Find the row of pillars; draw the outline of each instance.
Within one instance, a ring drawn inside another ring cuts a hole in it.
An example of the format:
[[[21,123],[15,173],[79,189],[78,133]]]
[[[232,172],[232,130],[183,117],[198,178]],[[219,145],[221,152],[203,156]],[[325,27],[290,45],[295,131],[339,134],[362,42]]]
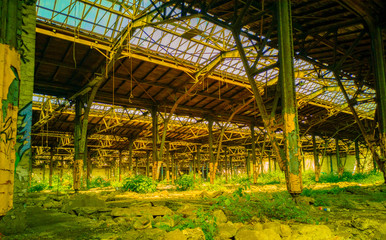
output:
[[[301,157],[299,143],[299,138],[298,115],[296,101],[294,70],[293,62],[294,58],[292,25],[291,6],[291,2],[287,0],[277,1],[276,14],[278,26],[278,42],[279,56],[278,60],[280,68],[279,75],[279,83],[281,92],[282,108],[284,144],[283,148],[279,147],[272,129],[272,123],[261,100],[261,96],[254,83],[253,77],[249,76],[250,80],[261,115],[269,138],[276,152],[281,169],[285,172],[287,187],[288,191],[294,195],[300,194],[302,190],[301,165]],[[376,78],[377,99],[378,107],[378,119],[380,127],[381,151],[382,158],[377,160],[379,165],[383,172],[385,172],[386,136],[386,83],[382,35],[380,26],[371,22],[369,22],[375,74]],[[75,191],[80,188],[79,183],[82,165],[85,160],[86,137],[89,106],[85,106],[85,102],[90,102],[90,99],[77,99],[75,126],[75,152],[74,185]],[[153,129],[152,127],[153,141],[153,161],[154,167],[153,178],[158,179],[160,172],[160,162],[169,162],[169,160],[163,161],[168,158],[168,149],[164,157],[165,134],[163,134],[160,145],[160,149],[157,148],[159,139],[157,108],[153,107],[151,110]],[[219,162],[219,150],[216,157],[213,150],[213,121],[210,117],[208,120],[209,136],[209,156],[210,182],[213,183]],[[257,169],[259,164],[256,160],[255,150],[253,150],[251,155],[253,167],[252,172],[255,180],[258,175]],[[242,58],[244,67],[246,67],[247,75],[251,75],[246,60]],[[235,25],[234,35],[240,32]],[[243,51],[242,45],[238,44],[239,51]],[[252,141],[252,149],[255,149],[254,139]],[[240,37],[236,35],[236,42]],[[357,125],[362,125],[359,121]],[[165,126],[164,131],[168,131]],[[254,132],[251,137],[254,138]],[[251,130],[253,133],[253,126]]]

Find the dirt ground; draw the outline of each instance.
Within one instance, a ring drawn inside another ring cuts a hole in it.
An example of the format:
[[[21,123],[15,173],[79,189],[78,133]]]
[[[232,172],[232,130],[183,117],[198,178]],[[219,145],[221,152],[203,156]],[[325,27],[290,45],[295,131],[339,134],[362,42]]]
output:
[[[187,219],[195,218],[194,213],[197,208],[207,209],[213,203],[212,198],[232,193],[235,189],[231,187],[228,191],[211,192],[207,191],[187,191],[181,192],[161,187],[155,193],[143,194],[116,191],[111,188],[95,189],[76,194],[51,192],[30,193],[27,197],[18,202],[16,208],[7,214],[0,223],[0,239],[173,239],[206,239],[201,228],[182,230],[167,231],[158,224],[162,222],[170,226],[178,225],[166,217],[177,213]],[[216,214],[217,229],[213,239],[220,239],[322,239],[386,239],[386,186],[382,184],[376,185],[362,185],[354,183],[340,183],[338,184],[319,184],[308,187],[317,193],[310,198],[311,204],[308,215],[316,219],[324,219],[316,224],[307,224],[289,220],[285,221],[266,218],[254,218],[243,223],[231,222],[226,214],[220,210],[212,214]],[[268,185],[264,186],[252,186],[248,193],[271,193],[285,191],[285,185]],[[311,205],[315,199],[321,199],[329,203],[327,207]],[[319,191],[330,190],[330,193],[319,198]]]

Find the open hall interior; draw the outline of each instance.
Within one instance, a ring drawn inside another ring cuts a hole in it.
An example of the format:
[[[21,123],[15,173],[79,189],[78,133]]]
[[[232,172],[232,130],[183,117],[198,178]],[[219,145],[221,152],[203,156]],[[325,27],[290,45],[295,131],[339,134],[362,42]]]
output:
[[[0,239],[304,239],[386,239],[386,138],[385,3],[380,0],[143,0],[0,0]]]

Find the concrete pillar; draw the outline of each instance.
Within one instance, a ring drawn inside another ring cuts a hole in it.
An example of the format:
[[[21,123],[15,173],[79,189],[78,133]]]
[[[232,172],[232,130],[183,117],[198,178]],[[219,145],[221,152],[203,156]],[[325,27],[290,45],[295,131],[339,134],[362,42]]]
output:
[[[255,142],[256,140],[254,128],[254,124],[252,124],[250,125],[251,135],[251,150],[252,156],[251,154],[252,160],[253,168],[252,166],[253,174],[253,181],[255,185],[257,182],[258,173],[257,169],[258,169],[256,158],[256,149]],[[262,167],[261,165],[260,167]]]
[[[22,161],[19,172],[16,172],[16,179],[20,173],[20,183],[15,183],[16,188],[26,194],[28,183],[28,165],[29,161],[25,161],[30,155],[30,141],[29,137],[30,129],[26,132],[26,138],[18,140],[17,135],[18,128],[17,123],[19,116],[21,120],[23,114],[27,115],[33,111],[19,113],[19,100],[20,84],[25,88],[26,82],[21,83],[21,63],[20,58],[25,59],[27,55],[20,55],[23,41],[28,39],[22,39],[25,34],[21,35],[22,31],[22,1],[6,0],[0,1],[0,8],[2,13],[0,16],[0,110],[0,200],[0,217],[13,207],[14,187],[15,175],[15,166],[18,166],[21,161],[20,156],[18,158],[16,153],[24,152],[22,148],[28,150],[27,155],[22,155]],[[34,29],[30,34],[35,35]],[[25,7],[31,9],[30,5]],[[29,30],[25,26],[24,30]],[[20,137],[23,134],[19,132]],[[28,128],[29,125],[24,125]]]
[[[50,156],[49,169],[49,188],[52,188],[52,184],[53,170],[53,160],[54,154],[54,150],[51,146],[50,152]]]
[[[129,140],[129,150],[128,148],[129,154],[128,160],[129,162],[129,176],[131,177],[133,173],[133,145],[134,141],[131,137]]]
[[[231,176],[231,179],[234,174],[233,170],[234,172],[233,166],[232,157],[231,155],[229,159],[230,165],[230,178]]]
[[[146,151],[146,176],[149,177],[149,168],[150,156],[150,152],[148,151]]]
[[[34,80],[35,58],[36,16],[36,8],[35,4],[29,5],[24,4],[22,9],[23,21],[21,36],[23,43],[23,54],[21,64],[19,90],[22,94],[19,95],[19,110],[17,120],[18,131],[17,134],[15,173],[15,186],[14,190],[15,194],[19,196],[22,193],[26,193],[28,185],[29,173],[28,169],[31,162],[31,138],[32,116],[32,101]]]
[[[199,171],[197,170],[201,168],[198,166],[201,166],[201,145],[198,145],[197,147],[197,151],[196,166],[196,171]]]
[[[176,172],[175,159],[175,155],[174,152],[171,156],[172,172],[172,177],[171,175],[172,181],[172,183],[173,185],[176,178]]]
[[[331,153],[330,156],[330,173],[333,173],[334,172],[333,168],[332,155]]]
[[[119,160],[118,165],[118,176],[119,176],[118,178],[120,183],[122,180],[122,160],[123,162],[122,150],[119,150],[119,157],[118,162]]]
[[[170,181],[170,143],[168,143],[166,147],[167,148],[166,151],[166,179],[169,185]]]
[[[376,159],[379,168],[382,172],[384,176],[384,180],[386,184],[386,76],[384,48],[383,42],[382,31],[382,27],[377,23],[369,23],[372,51],[372,56],[374,73],[376,80],[376,97],[378,112],[378,117],[380,140],[381,153],[381,157]]]
[[[80,145],[81,133],[82,123],[81,119],[82,113],[82,104],[83,106],[82,100],[78,97],[75,102],[75,117],[74,121],[75,125],[74,136],[74,146],[75,152],[74,156],[73,177],[73,187],[75,191],[76,192],[80,190],[81,186],[81,175],[82,171],[83,159],[80,155]]]
[[[224,154],[225,170],[225,178],[227,184],[228,182],[228,149],[226,146],[224,149]]]
[[[296,195],[301,193],[302,189],[301,166],[299,156],[299,144],[298,135],[299,131],[298,122],[298,118],[296,102],[295,81],[293,63],[293,39],[292,28],[291,5],[290,0],[282,0],[276,2],[277,4],[278,32],[279,58],[280,67],[279,78],[282,94],[282,111],[284,126],[284,148],[286,163],[285,170],[287,189],[291,195]]]
[[[63,156],[61,156],[60,172],[59,179],[60,177],[60,183],[64,182],[63,181],[63,175],[64,163]]]
[[[315,181],[318,182],[320,177],[321,167],[319,163],[318,154],[316,143],[316,139],[315,134],[312,134],[313,146],[314,165],[315,177]]]
[[[152,122],[152,149],[153,163],[152,174],[153,180],[156,180],[158,177],[158,151],[157,147],[158,139],[158,124],[157,107],[153,106],[151,110]]]
[[[336,148],[336,156],[337,168],[338,174],[340,177],[343,175],[344,165],[343,167],[341,161],[340,156],[340,152],[339,141],[338,137],[335,138]]]
[[[209,134],[208,138],[209,144],[209,158],[210,166],[209,164],[210,170],[210,183],[213,184],[214,184],[215,172],[215,160],[213,152],[213,119],[209,118],[208,121],[208,128]]]
[[[355,141],[355,149],[356,165],[356,173],[361,173],[361,165],[360,161],[359,146],[359,142],[357,138]]]

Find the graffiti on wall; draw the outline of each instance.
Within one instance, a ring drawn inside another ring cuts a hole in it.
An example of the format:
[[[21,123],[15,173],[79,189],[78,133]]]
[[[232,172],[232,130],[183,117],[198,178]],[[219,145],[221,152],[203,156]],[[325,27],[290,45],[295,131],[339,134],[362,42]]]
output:
[[[0,132],[1,138],[1,142],[5,147],[3,148],[5,155],[9,155],[14,149],[14,145],[16,141],[16,126],[17,118],[15,118],[15,111],[17,111],[18,104],[19,84],[19,78],[17,70],[14,66],[10,66],[11,69],[15,76],[8,88],[7,94],[5,99],[2,99],[2,118],[3,122],[2,124],[2,128]]]
[[[17,120],[18,112],[19,90],[19,85],[20,81],[19,79],[20,57],[16,50],[10,48],[8,45],[0,44],[0,102],[1,106],[0,117],[0,216],[5,214],[8,210],[12,208],[13,196],[13,188],[14,170],[16,154],[15,153],[15,147],[17,139]]]
[[[31,136],[30,136],[32,124],[32,102],[30,102],[21,109],[20,109],[18,114],[22,121],[19,125],[18,130],[17,128],[18,132],[17,142],[20,144],[17,150],[16,155],[15,167],[17,167],[18,163],[20,162],[24,155],[31,147]]]

